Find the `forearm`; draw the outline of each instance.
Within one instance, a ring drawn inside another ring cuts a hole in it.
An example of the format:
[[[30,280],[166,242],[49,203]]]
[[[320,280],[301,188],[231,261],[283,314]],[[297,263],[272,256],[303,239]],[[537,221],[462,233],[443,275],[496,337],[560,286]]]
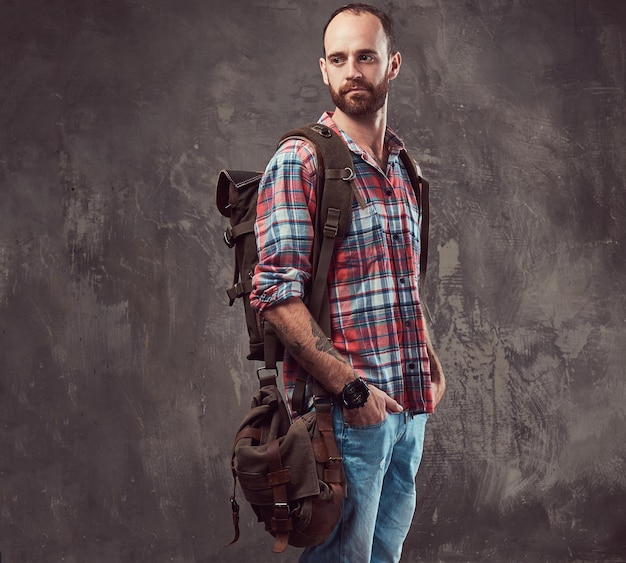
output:
[[[340,393],[346,383],[354,379],[355,375],[351,366],[338,352],[313,318],[301,299],[293,298],[267,309],[264,313],[264,320],[272,325],[278,337],[285,347],[304,369],[322,385],[329,393],[336,394]]]

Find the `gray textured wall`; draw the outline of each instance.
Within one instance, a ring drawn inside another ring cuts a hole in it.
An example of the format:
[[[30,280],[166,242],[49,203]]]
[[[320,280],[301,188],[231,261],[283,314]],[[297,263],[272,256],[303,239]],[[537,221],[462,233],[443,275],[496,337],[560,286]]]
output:
[[[75,563],[289,561],[297,552],[272,557],[269,542],[244,506],[242,540],[223,550],[231,535],[229,454],[233,432],[257,383],[246,356],[241,309],[228,309],[223,291],[230,281],[232,256],[220,240],[225,223],[214,208],[214,177],[222,166],[262,168],[281,132],[314,119],[330,104],[317,70],[321,27],[336,4],[328,0],[235,0],[223,3],[199,0],[1,0],[0,9],[0,550],[4,563],[67,562]],[[625,113],[626,3],[622,0],[412,0],[380,3],[396,16],[404,65],[391,93],[391,121],[414,151],[433,187],[433,239],[427,294],[437,344],[449,378],[449,393],[431,422],[424,462],[418,479],[419,503],[403,561],[531,562],[626,561],[626,307],[624,276],[626,272],[626,117]]]

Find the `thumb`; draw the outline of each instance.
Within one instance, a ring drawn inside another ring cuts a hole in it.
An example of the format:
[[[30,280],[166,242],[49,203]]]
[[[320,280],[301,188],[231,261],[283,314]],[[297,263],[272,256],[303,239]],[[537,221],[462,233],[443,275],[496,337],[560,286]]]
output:
[[[388,396],[387,395],[386,402],[386,409],[388,412],[395,413],[400,413],[404,410],[402,406],[397,401],[392,398]]]

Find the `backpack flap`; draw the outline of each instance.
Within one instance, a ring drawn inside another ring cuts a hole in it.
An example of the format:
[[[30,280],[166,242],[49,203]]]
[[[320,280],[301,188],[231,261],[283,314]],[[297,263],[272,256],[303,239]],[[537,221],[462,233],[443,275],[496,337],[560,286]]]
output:
[[[216,189],[216,205],[222,215],[230,218],[230,228],[225,232],[224,239],[227,245],[232,248],[240,236],[253,233],[256,214],[256,206],[258,185],[263,174],[259,172],[222,170],[219,174]],[[256,261],[256,249],[255,251],[253,261]]]
[[[232,207],[237,206],[238,200],[237,194],[248,185],[258,183],[263,174],[257,171],[244,171],[222,170],[219,173],[216,188],[216,205],[221,214],[226,217],[231,217]]]

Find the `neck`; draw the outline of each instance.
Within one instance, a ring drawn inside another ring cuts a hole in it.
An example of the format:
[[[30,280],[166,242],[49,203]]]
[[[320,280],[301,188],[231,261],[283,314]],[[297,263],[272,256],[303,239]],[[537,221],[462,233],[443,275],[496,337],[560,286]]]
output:
[[[383,170],[385,169],[387,158],[387,148],[385,144],[385,137],[387,122],[387,109],[386,105],[373,115],[361,116],[352,116],[342,112],[339,108],[335,108],[333,116],[333,121],[352,138],[357,145],[368,152],[376,159]]]

